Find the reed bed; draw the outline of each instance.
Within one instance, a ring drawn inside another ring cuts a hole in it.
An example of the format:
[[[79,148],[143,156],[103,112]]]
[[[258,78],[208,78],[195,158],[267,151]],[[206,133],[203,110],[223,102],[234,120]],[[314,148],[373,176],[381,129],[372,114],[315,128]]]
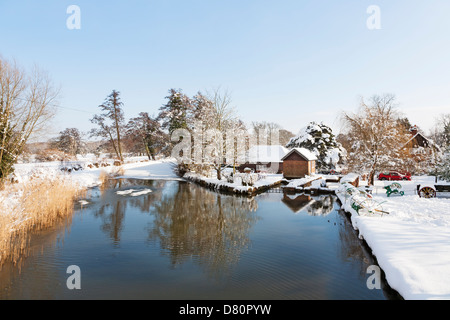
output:
[[[85,194],[85,190],[77,186],[64,176],[59,177],[50,177],[36,178],[19,185],[10,185],[2,192],[8,194],[11,200],[6,203],[0,203],[0,266],[7,261],[11,261],[15,264],[19,262],[22,257],[26,255],[30,242],[30,238],[33,233],[39,232],[55,226],[59,223],[70,220],[73,210],[75,201]]]

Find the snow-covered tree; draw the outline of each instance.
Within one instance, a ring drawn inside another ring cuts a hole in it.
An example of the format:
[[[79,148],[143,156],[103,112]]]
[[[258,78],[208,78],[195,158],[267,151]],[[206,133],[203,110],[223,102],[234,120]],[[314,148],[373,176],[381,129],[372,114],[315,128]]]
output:
[[[345,151],[341,145],[337,141],[330,127],[322,123],[310,122],[306,127],[302,128],[298,134],[289,141],[286,146],[288,148],[306,148],[315,154],[318,159],[317,163],[317,167],[319,170],[336,169],[339,163],[344,159]]]
[[[92,123],[97,124],[98,128],[91,129],[91,136],[97,136],[107,138],[111,144],[119,160],[123,161],[121,138],[124,133],[124,119],[123,104],[120,100],[120,92],[113,90],[112,92],[99,107],[103,112],[100,114],[96,114],[91,120]]]
[[[440,160],[436,166],[435,171],[432,173],[434,174],[440,179],[445,180],[450,182],[450,146],[445,150],[440,158]]]
[[[189,115],[189,126],[191,130],[200,129],[195,127],[195,124],[201,122],[203,125],[202,129],[208,128],[214,126],[215,118],[215,112],[214,108],[213,101],[207,97],[207,96],[200,92],[198,92],[191,100],[191,109]]]
[[[394,168],[400,169],[404,166],[404,161],[408,156],[404,147],[410,139],[410,134],[399,121],[400,115],[396,109],[395,96],[389,94],[381,96],[375,95],[367,103],[362,98],[359,110],[355,113],[344,113],[342,119],[345,126],[348,142],[350,146],[347,159],[350,170],[360,173],[368,173],[369,177],[369,184],[373,185],[374,178],[376,171],[386,170]]]
[[[168,130],[170,135],[174,130],[179,129],[188,129],[188,122],[189,114],[192,110],[192,106],[191,99],[187,95],[183,94],[181,89],[169,89],[169,95],[165,98],[168,100],[167,103],[160,108],[160,112],[158,116],[158,120],[162,121],[162,128]]]
[[[231,105],[231,98],[229,92],[218,89],[206,94],[198,92],[192,99],[178,91],[172,89],[168,98],[169,102],[161,108],[159,119],[163,122],[163,127],[169,129],[170,133],[174,132],[176,136],[172,137],[177,144],[174,148],[175,157],[178,157],[178,152],[183,150],[183,156],[181,160],[183,165],[190,164],[191,168],[196,168],[202,172],[206,168],[215,170],[220,181],[223,166],[227,161],[235,163],[238,151],[242,145],[245,136],[242,132],[243,124],[236,115],[235,109]],[[180,133],[178,129],[182,129]],[[182,140],[178,139],[182,136]]]
[[[194,160],[201,159],[202,164],[209,164],[216,171],[217,179],[221,180],[221,172],[223,164],[226,162],[226,158],[235,159],[235,150],[239,137],[236,142],[236,135],[239,131],[242,124],[237,117],[234,109],[231,105],[231,96],[227,91],[223,91],[217,89],[205,96],[199,93],[193,98],[193,110],[192,117],[194,120],[193,126],[194,132]]]
[[[441,114],[436,120],[435,126],[433,128],[432,133],[432,137],[438,145],[444,149],[449,146],[450,146],[450,113],[448,114]]]

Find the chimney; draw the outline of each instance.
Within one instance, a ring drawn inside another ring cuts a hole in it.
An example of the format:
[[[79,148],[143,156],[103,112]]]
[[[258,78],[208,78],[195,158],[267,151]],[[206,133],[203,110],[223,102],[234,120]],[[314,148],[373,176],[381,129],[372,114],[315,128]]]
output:
[[[409,131],[410,131],[410,133],[414,136],[418,133],[418,129],[417,125],[415,125],[411,127]]]

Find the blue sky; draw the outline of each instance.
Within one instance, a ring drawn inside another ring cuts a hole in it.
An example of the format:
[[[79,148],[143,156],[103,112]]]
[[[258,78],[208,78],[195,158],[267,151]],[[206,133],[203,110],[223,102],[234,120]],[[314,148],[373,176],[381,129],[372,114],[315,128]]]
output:
[[[215,0],[113,1],[82,1],[76,0],[30,1],[0,1],[0,26],[1,30],[0,53],[4,58],[15,59],[25,67],[37,64],[49,73],[55,83],[61,87],[58,114],[52,123],[52,132],[57,132],[71,126],[86,131],[92,126],[89,120],[112,89],[121,92],[126,118],[132,117],[143,111],[156,115],[170,88],[180,88],[189,95],[219,87],[229,90],[239,115],[245,121],[274,121],[295,133],[310,121],[323,121],[338,131],[340,127],[338,117],[341,112],[356,110],[360,96],[369,97],[374,94],[392,93],[396,95],[400,110],[414,123],[428,131],[439,114],[450,112],[450,36],[450,1],[412,1],[319,0],[313,1]],[[69,30],[66,26],[68,5],[79,5],[81,12],[81,30]],[[381,30],[369,30],[366,25],[369,5],[380,6]]]

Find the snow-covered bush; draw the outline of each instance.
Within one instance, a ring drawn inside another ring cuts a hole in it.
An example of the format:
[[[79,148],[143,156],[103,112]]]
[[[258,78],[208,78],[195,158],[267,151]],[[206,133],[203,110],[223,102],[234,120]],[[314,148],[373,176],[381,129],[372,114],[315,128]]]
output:
[[[259,174],[255,173],[237,173],[236,172],[235,177],[240,179],[242,181],[242,185],[245,186],[253,186],[260,178]],[[236,178],[234,181],[236,182]]]
[[[436,171],[435,173],[439,179],[445,180],[450,182],[450,146],[443,155],[442,154],[441,160],[436,166]]]

